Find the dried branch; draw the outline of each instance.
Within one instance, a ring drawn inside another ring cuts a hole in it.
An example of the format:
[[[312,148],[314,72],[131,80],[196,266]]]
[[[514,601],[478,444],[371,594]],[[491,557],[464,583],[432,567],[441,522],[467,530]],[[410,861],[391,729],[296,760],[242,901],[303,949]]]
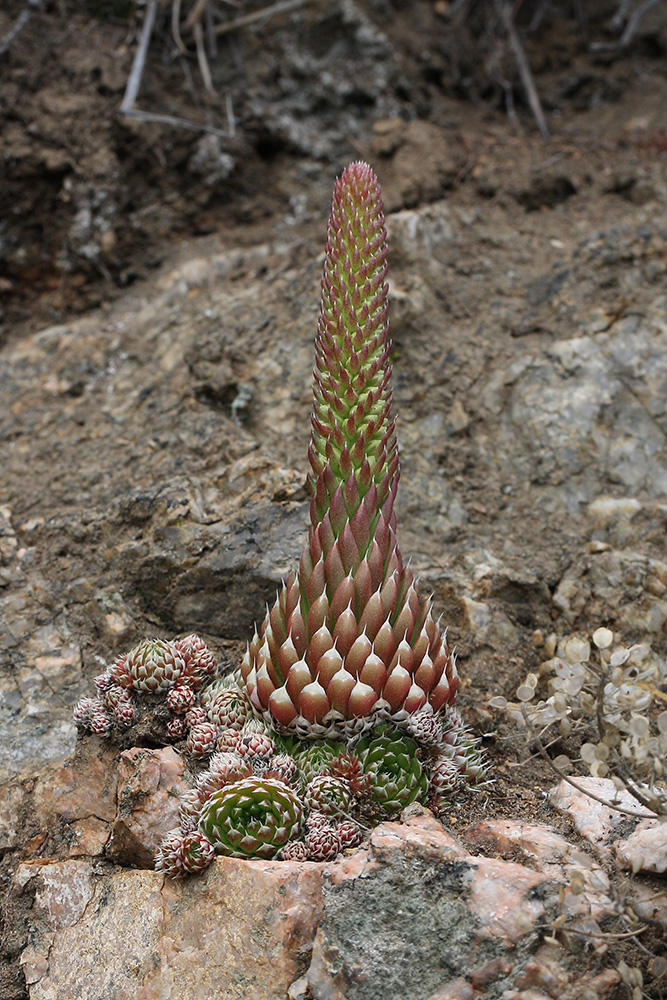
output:
[[[251,24],[261,21],[267,20],[274,15],[291,11],[306,5],[309,0],[278,0],[280,1],[262,9],[237,18],[231,21],[220,24],[215,27],[215,32],[217,36],[229,33]]]
[[[147,52],[155,21],[158,4],[158,0],[150,0],[147,7],[141,34],[120,110],[121,114],[128,115],[134,106],[140,87]]]
[[[138,110],[132,110],[124,113],[126,118],[139,121],[152,122],[168,125],[193,131],[210,133],[227,139],[232,137],[229,132],[223,130],[209,125],[196,123],[189,120],[174,116]]]
[[[194,25],[194,33],[198,63],[204,86],[207,92],[215,97],[216,93],[213,85],[212,78],[206,55],[204,41],[204,34],[202,28],[201,21],[197,21]]]
[[[590,50],[595,52],[620,50],[629,46],[634,37],[643,18],[658,4],[661,0],[645,0],[632,15],[628,21],[621,37],[618,42],[604,43],[594,43],[590,44]],[[616,13],[612,23],[619,28],[623,18],[627,13],[629,4],[622,4]]]
[[[620,805],[596,795],[578,783],[558,767],[547,752],[528,715],[523,705],[522,712],[527,727],[530,731],[540,754],[559,777],[582,794],[619,813],[641,819],[655,819],[657,815],[653,812],[649,813],[643,813],[627,809]]]
[[[206,0],[196,0],[196,2],[185,21],[183,25],[183,33],[194,29],[195,25],[200,22],[206,5]]]
[[[210,3],[207,3],[205,11],[205,21],[206,37],[209,59],[215,59],[218,54],[217,38],[215,32],[212,7]]]
[[[510,44],[528,102],[542,137],[546,140],[550,138],[550,135],[537,90],[535,86],[531,70],[512,19],[511,8],[504,0],[495,0],[495,7]]]
[[[30,20],[35,9],[41,8],[41,0],[26,0],[26,6],[18,17],[10,30],[0,42],[0,57],[10,48],[13,41]]]
[[[178,50],[183,55],[187,54],[187,49],[182,39],[180,32],[180,22],[181,0],[173,0],[172,6],[171,19],[172,36]]]
[[[236,134],[236,125],[231,94],[228,91],[225,96],[226,113],[228,126],[228,133],[230,138],[234,138]]]

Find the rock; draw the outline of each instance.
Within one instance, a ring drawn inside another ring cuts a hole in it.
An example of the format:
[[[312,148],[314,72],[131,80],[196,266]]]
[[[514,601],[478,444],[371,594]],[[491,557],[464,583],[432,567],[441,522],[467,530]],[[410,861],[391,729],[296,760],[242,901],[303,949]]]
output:
[[[612,622],[623,634],[655,637],[659,639],[667,619],[667,602],[663,588],[667,579],[667,563],[631,549],[594,548],[591,552],[577,556],[561,579],[553,595],[553,603],[569,623],[583,616],[590,621],[602,624]]]
[[[118,770],[117,811],[106,848],[106,856],[117,863],[151,869],[155,853],[165,835],[179,825],[178,798],[190,787],[183,778],[186,763],[171,746],[155,751],[137,748],[122,752]]]
[[[513,862],[476,856],[466,851],[428,812],[417,807],[405,812],[406,823],[382,823],[371,835],[369,846],[356,854],[354,867],[345,861],[332,863],[324,890],[323,916],[314,941],[312,961],[306,976],[313,1000],[428,1000],[471,998],[482,987],[486,998],[509,996],[508,990],[525,976],[527,956],[535,947],[534,929],[557,912],[558,886],[565,887],[570,879],[563,871],[534,871]],[[549,973],[563,993],[576,979],[576,973],[569,975],[561,954],[556,972]],[[612,912],[601,904],[604,894],[598,891],[600,916]],[[514,837],[510,822],[504,836]],[[542,836],[550,838],[553,832],[546,830]]]
[[[472,853],[423,807],[412,805],[401,821],[380,823],[364,847],[331,863],[250,861],[219,857],[202,876],[172,882],[152,871],[102,867],[92,859],[26,861],[19,866],[14,883],[31,933],[21,959],[31,1000],[77,995],[84,1000],[119,1000],[129,995],[139,1000],[177,994],[185,1000],[238,1000],[240,982],[245,996],[301,1000],[468,1000],[481,992],[491,1000],[542,988],[552,996],[568,996],[581,970],[570,966],[566,952],[539,944],[541,930],[564,912],[567,936],[601,933],[598,922],[616,911],[607,894],[608,880],[595,864],[547,826],[506,821],[481,822],[466,835],[467,847],[499,855],[521,852],[528,864]],[[159,809],[181,779],[182,761],[171,751],[136,750],[123,754],[118,813],[113,821],[114,834],[123,825],[123,846],[134,863],[140,861],[160,823]],[[575,872],[583,872],[584,891],[573,891]]]
[[[667,823],[664,818],[643,818],[647,812],[628,791],[618,791],[610,779],[583,776],[576,778],[584,793],[564,781],[550,791],[549,798],[552,805],[571,819],[576,829],[593,847],[602,860],[614,859],[619,866],[634,872],[650,872],[662,874],[667,870]],[[585,794],[586,790],[610,806]],[[622,812],[615,810],[611,803],[619,806]]]
[[[425,120],[405,122],[400,119],[375,123],[372,149],[378,159],[377,168],[383,191],[385,206],[389,212],[442,199],[443,192],[452,186],[464,163],[464,155],[453,136],[452,132]]]
[[[20,832],[21,826],[20,811],[25,795],[24,791],[18,783],[12,782],[2,786],[2,797],[3,807],[0,813],[0,851],[4,852],[15,848],[21,841]]]
[[[489,855],[517,859],[530,866],[549,874],[555,879],[572,887],[572,877],[575,872],[579,885],[576,893],[570,892],[563,898],[563,909],[569,920],[569,928],[575,932],[578,920],[590,918],[600,921],[614,912],[613,895],[610,880],[607,874],[589,855],[577,848],[554,830],[541,824],[526,823],[514,820],[491,820],[478,823],[466,832],[464,840],[470,848],[480,850]]]
[[[238,1000],[239,996],[283,1000],[310,946],[322,906],[320,865],[283,862],[258,862],[221,858],[200,878],[169,883],[155,872],[119,870],[105,874],[96,874],[89,860],[21,866],[17,876],[18,884],[35,883],[34,936],[21,958],[31,1000],[52,1000],[67,996],[88,1000],[156,1000],[167,995],[185,1000]]]

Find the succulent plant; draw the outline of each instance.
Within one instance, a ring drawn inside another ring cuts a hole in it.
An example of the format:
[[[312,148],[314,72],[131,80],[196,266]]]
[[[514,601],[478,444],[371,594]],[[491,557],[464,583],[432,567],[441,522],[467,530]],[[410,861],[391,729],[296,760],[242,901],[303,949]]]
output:
[[[342,844],[335,827],[327,825],[318,825],[310,828],[305,838],[305,842],[309,858],[316,861],[327,861],[332,860],[342,851]]]
[[[294,750],[294,757],[301,773],[308,784],[318,773],[328,773],[331,762],[344,753],[345,747],[344,743],[328,740],[321,740],[314,742],[306,743]]]
[[[195,705],[196,697],[194,690],[190,687],[184,684],[178,684],[167,693],[167,703],[170,710],[176,714],[183,715]]]
[[[361,827],[353,821],[347,820],[343,820],[336,825],[335,830],[341,845],[341,849],[358,847],[363,839],[363,833]]]
[[[242,733],[236,747],[236,753],[241,757],[250,759],[257,758],[263,758],[267,760],[273,756],[276,748],[273,740],[267,733],[247,731]]]
[[[189,752],[196,758],[200,758],[211,754],[215,751],[218,735],[217,727],[213,723],[207,722],[193,726],[188,734],[186,746]]]
[[[302,822],[303,806],[295,791],[285,783],[274,779],[258,777],[249,777],[228,785],[213,793],[202,808],[199,824],[199,829],[212,843],[217,853],[238,857],[252,857],[273,858],[291,840],[297,836]]]
[[[400,474],[390,383],[385,231],[380,188],[370,166],[355,162],[336,181],[328,230],[317,338],[309,481],[311,493],[309,538],[297,570],[290,574],[249,645],[238,671],[219,677],[215,657],[197,634],[175,640],[145,639],[95,679],[97,697],[81,699],[74,712],[75,723],[104,737],[134,721],[135,711],[159,695],[158,715],[172,741],[187,737],[186,749],[194,759],[210,758],[179,803],[180,828],[167,834],[156,857],[156,868],[173,877],[203,871],[215,855],[326,861],[361,842],[363,822],[399,812],[413,801],[428,801],[438,814],[462,782],[480,783],[486,768],[477,741],[467,730],[454,704],[459,682],[453,655],[398,548],[394,506]]]
[[[172,687],[184,672],[186,668],[186,663],[176,644],[157,639],[146,639],[115,663],[110,672],[117,684],[140,691],[153,692]]]
[[[217,664],[214,656],[200,637],[194,633],[182,639],[175,640],[173,644],[185,661],[185,668],[183,674],[183,681],[196,690],[200,689],[204,683],[217,675]]]
[[[201,805],[204,804],[213,792],[227,785],[251,776],[253,772],[250,763],[234,753],[216,753],[210,760],[208,769],[198,776],[197,783],[197,790]]]
[[[391,731],[387,726],[384,730],[361,738],[355,747],[355,751],[360,760],[365,773],[370,777],[370,795],[375,804],[387,813],[397,813],[414,801],[426,801],[428,789],[428,777],[418,757],[419,748],[415,741],[397,731]]]
[[[209,720],[215,723],[223,729],[231,728],[241,730],[252,716],[252,709],[248,700],[242,692],[228,687],[208,699],[205,706]]]
[[[281,860],[288,861],[295,861],[302,862],[308,860],[309,856],[308,849],[303,841],[291,841],[284,846],[281,850],[280,855]]]
[[[180,830],[174,830],[164,839],[155,859],[155,869],[173,878],[180,877],[190,874],[199,874],[209,866],[215,857],[215,852],[213,846],[206,836],[197,829],[183,834]]]
[[[403,564],[397,542],[394,504],[399,476],[397,442],[391,406],[386,270],[386,236],[379,184],[369,166],[357,162],[346,169],[335,185],[328,231],[317,342],[309,479],[312,494],[309,541],[297,571],[290,575],[247,650],[241,669],[250,702],[271,726],[309,739],[331,736],[351,736],[386,718],[401,723],[423,708],[436,713],[454,701],[458,684],[454,658],[431,615],[430,600],[420,598],[411,570]]]
[[[345,778],[324,774],[319,774],[314,777],[307,787],[304,796],[304,802],[308,809],[336,817],[341,817],[349,812],[352,802],[352,793],[349,783]]]

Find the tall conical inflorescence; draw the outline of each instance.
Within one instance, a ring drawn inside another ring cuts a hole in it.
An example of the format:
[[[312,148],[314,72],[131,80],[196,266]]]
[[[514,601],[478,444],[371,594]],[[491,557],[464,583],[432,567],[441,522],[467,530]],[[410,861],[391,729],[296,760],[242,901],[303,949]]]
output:
[[[273,726],[307,739],[353,735],[386,718],[402,726],[417,711],[437,713],[455,701],[458,679],[453,656],[432,617],[430,601],[420,598],[410,567],[404,567],[397,543],[394,506],[399,476],[397,441],[391,402],[386,271],[386,239],[381,192],[373,170],[362,162],[350,165],[336,183],[328,230],[317,341],[311,443],[309,447],[311,500],[309,541],[296,572],[290,575],[247,650],[241,670],[251,704]]]
[[[224,675],[211,651],[197,634],[174,640],[145,639],[96,678],[96,697],[80,699],[73,714],[78,727],[123,743],[131,739],[135,723],[161,724],[168,740],[184,740],[186,754],[207,764],[180,802],[179,828],[168,832],[156,856],[156,868],[174,878],[203,871],[217,855],[324,861],[361,842],[363,823],[398,813],[414,801],[426,802],[439,815],[462,784],[483,784],[486,771],[483,753],[454,706],[458,684],[454,658],[398,549],[394,508],[399,475],[396,433],[391,404],[384,221],[379,185],[370,167],[357,162],[347,169],[336,184],[328,232],[317,343],[310,462],[310,533],[298,570],[290,575],[249,646],[240,670]]]

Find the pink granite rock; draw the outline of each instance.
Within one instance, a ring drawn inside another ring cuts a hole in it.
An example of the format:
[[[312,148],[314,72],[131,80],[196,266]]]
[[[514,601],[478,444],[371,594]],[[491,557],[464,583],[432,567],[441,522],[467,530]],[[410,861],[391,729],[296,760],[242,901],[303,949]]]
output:
[[[114,751],[107,746],[97,753],[87,752],[80,753],[60,765],[50,765],[34,777],[24,792],[23,809],[31,820],[37,820],[42,831],[53,831],[60,825],[64,825],[66,850],[71,857],[102,855],[109,836],[109,825],[116,813],[117,770],[113,763]]]
[[[95,870],[93,859],[21,865],[15,884],[35,900],[30,918],[31,936],[22,958],[30,1000],[56,1000],[71,996],[81,1000],[151,1000],[173,997],[185,1000],[377,1000],[468,1000],[481,996],[534,1000],[541,995],[576,998],[581,965],[570,967],[567,950],[539,944],[542,934],[573,899],[572,919],[582,920],[582,893],[571,894],[569,883],[578,853],[551,829],[506,821],[480,824],[467,835],[470,846],[516,853],[518,843],[531,867],[504,858],[474,855],[421,806],[412,806],[403,815],[403,822],[382,822],[360,850],[326,864],[218,858],[201,877],[170,881],[150,870]],[[132,750],[124,755],[118,819],[129,832],[134,822],[142,844],[159,823],[157,804],[167,805],[167,789],[182,780],[182,761],[166,752]],[[604,911],[601,891],[595,917]]]
[[[186,763],[171,746],[158,750],[133,748],[122,753],[118,770],[117,809],[106,850],[107,857],[121,864],[152,869],[155,853],[166,833],[179,825],[178,808],[179,798],[189,787],[183,778]]]
[[[576,929],[576,925],[571,922],[577,918],[598,921],[615,913],[609,877],[596,861],[550,827],[517,820],[492,820],[480,822],[466,832],[465,841],[468,846],[494,856],[518,858],[523,863],[542,872],[566,887],[561,905],[569,920],[570,929]],[[574,876],[576,892],[571,889]]]
[[[243,997],[265,1000],[283,1000],[309,949],[321,914],[323,866],[310,863],[243,861],[220,857],[202,877],[172,883],[154,871],[122,870],[96,876],[90,861],[68,861],[46,865],[22,865],[18,874],[19,884],[36,883],[32,941],[21,956],[31,1000],[130,1000],[162,1000],[171,996],[180,1000],[238,1000]]]
[[[615,860],[619,867],[638,872],[664,873],[667,869],[667,821],[664,817],[647,818],[645,809],[626,791],[618,791],[611,780],[602,778],[580,777],[577,782],[583,792],[563,781],[549,792],[549,800],[554,807],[568,816],[577,830],[592,846],[602,860]],[[628,823],[634,821],[635,825],[631,832],[627,831]],[[614,809],[612,805],[618,805],[622,811]]]
[[[403,814],[404,822],[385,822],[371,832],[369,844],[350,859],[330,864],[324,894],[324,914],[315,936],[311,964],[305,977],[310,993],[294,993],[295,998],[308,995],[315,1000],[339,1000],[380,996],[389,1000],[469,1000],[476,995],[508,996],[521,979],[523,992],[556,983],[561,995],[580,978],[580,972],[569,972],[566,954],[559,948],[558,977],[541,961],[542,976],[527,982],[524,975],[526,954],[537,947],[537,931],[551,925],[569,891],[570,870],[560,863],[538,871],[508,860],[473,855],[426,810],[414,805]],[[494,831],[493,824],[476,832],[492,840],[497,836],[509,846],[521,838],[526,846],[549,845],[550,856],[573,858],[575,851],[551,829],[508,822]],[[596,898],[600,915],[609,913],[603,882]],[[589,913],[583,901],[578,898],[579,916]]]

